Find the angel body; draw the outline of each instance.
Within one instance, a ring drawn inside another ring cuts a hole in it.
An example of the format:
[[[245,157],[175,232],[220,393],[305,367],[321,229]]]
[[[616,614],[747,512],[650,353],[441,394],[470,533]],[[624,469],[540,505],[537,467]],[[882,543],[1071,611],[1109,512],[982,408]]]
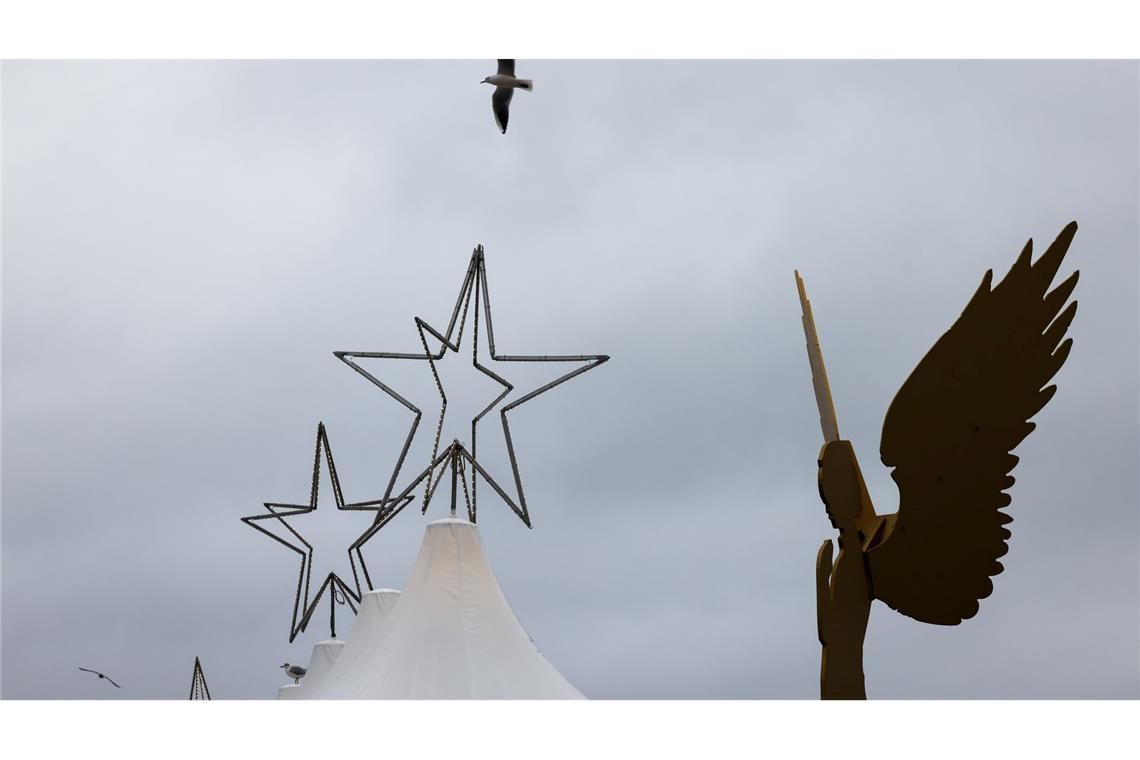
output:
[[[824,542],[817,556],[817,630],[822,649],[821,668],[821,697],[827,699],[865,699],[862,649],[873,599],[865,549],[865,531],[859,527],[867,524],[866,518],[874,515],[850,442],[842,440],[824,443],[819,456],[819,490],[833,525],[839,532],[839,553],[833,564],[833,547],[831,539]]]
[[[1048,290],[1077,229],[1071,222],[1038,260],[1031,264],[1032,240],[1028,243],[1006,277],[993,289],[990,270],[954,325],[931,348],[896,395],[885,418],[880,453],[900,491],[899,512],[878,516],[870,499],[852,445],[839,437],[808,302],[803,294],[805,326],[826,443],[819,454],[819,491],[833,525],[839,532],[839,553],[833,562],[830,539],[818,550],[816,568],[818,634],[822,646],[821,693],[822,698],[865,698],[862,650],[872,600],[878,599],[899,612],[923,622],[952,626],[974,616],[993,588],[991,577],[1001,573],[1012,518],[1000,510],[1010,504],[1011,471],[1019,460],[1011,452],[1036,426],[1028,420],[1043,408],[1057,390],[1055,384],[1045,387],[1067,358],[1073,339],[1062,340],[1076,313],[1076,301],[1064,308],[1078,280],[1076,271],[1053,291]]]

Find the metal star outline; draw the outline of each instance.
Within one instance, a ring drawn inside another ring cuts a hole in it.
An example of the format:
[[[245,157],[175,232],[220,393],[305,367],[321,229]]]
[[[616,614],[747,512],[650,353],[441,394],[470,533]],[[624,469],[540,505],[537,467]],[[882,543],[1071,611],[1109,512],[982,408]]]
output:
[[[317,430],[310,498],[308,505],[275,503],[263,503],[269,513],[243,517],[241,521],[299,554],[301,558],[289,637],[290,643],[305,630],[325,591],[330,590],[330,604],[340,603],[339,594],[355,614],[363,593],[357,569],[358,561],[370,589],[371,585],[361,548],[370,536],[358,538],[348,549],[355,591],[334,571],[324,578],[315,595],[310,600],[313,547],[285,519],[317,510],[322,451],[324,452],[337,510],[349,511],[374,511],[381,515],[386,499],[352,503],[345,503],[325,427],[321,421]],[[266,520],[276,520],[300,545],[277,534],[259,523]],[[335,638],[335,608],[331,608],[332,633]],[[413,497],[407,496],[404,503],[410,502]]]
[[[199,657],[196,656],[192,678],[192,682],[189,700],[192,701],[199,700],[206,701],[211,700],[211,698]]]
[[[360,537],[364,542],[403,509],[412,491],[426,479],[422,511],[426,511],[439,483],[434,471],[451,467],[453,475],[462,479],[469,520],[477,520],[477,474],[487,482],[528,528],[532,527],[508,418],[509,412],[555,387],[608,361],[608,355],[518,355],[498,354],[496,350],[483,246],[479,244],[473,252],[446,331],[442,334],[418,316],[414,319],[423,349],[423,353],[348,351],[335,351],[335,356],[409,410],[414,416],[399,457],[390,477],[382,502],[387,505],[378,511],[375,524]],[[477,461],[477,428],[479,421],[502,401],[515,386],[478,361],[478,345],[480,301],[482,305],[491,359],[498,362],[576,362],[582,365],[529,392],[500,409],[500,417],[515,485],[516,502]],[[471,420],[471,451],[456,440],[440,453],[438,443],[448,402],[435,365],[448,350],[458,353],[471,299],[475,300],[472,334],[472,362],[474,367],[500,384],[504,389]],[[427,360],[442,400],[430,464],[392,499],[392,494],[422,417],[422,411],[355,361],[364,358]],[[441,343],[439,350],[433,354],[426,343],[428,332]],[[471,489],[468,493],[464,461],[471,465]],[[453,482],[452,493],[453,509],[456,496]]]

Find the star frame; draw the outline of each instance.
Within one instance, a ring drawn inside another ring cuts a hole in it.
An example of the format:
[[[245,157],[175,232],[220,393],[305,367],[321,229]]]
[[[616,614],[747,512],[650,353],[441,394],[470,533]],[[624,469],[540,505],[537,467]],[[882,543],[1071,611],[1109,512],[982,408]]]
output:
[[[193,671],[189,701],[207,701],[211,700],[210,694],[203,670],[201,666],[199,657],[196,656]]]
[[[469,520],[477,521],[477,476],[481,476],[528,527],[532,527],[508,416],[511,411],[569,380],[609,361],[608,355],[522,355],[500,354],[496,351],[483,245],[477,245],[473,252],[446,331],[442,333],[420,318],[414,318],[423,352],[335,351],[335,356],[413,413],[413,420],[381,501],[386,505],[378,511],[375,526],[360,537],[365,541],[404,508],[412,491],[425,480],[422,510],[425,513],[438,484],[434,472],[450,466],[453,477],[462,476]],[[479,363],[478,350],[480,305],[483,313],[490,356],[494,362],[534,362],[577,363],[582,364],[503,406],[499,412],[514,481],[515,500],[504,490],[477,461],[477,430],[479,422],[514,389],[513,385],[494,371]],[[435,365],[448,350],[458,353],[472,298],[474,302],[472,333],[472,362],[474,367],[500,384],[504,389],[471,420],[471,447],[470,452],[456,440],[440,454],[439,441],[448,402]],[[422,411],[388,385],[357,363],[357,359],[398,359],[427,361],[442,401],[429,465],[392,499],[393,492],[422,418]],[[426,343],[429,333],[441,343],[439,350],[433,354]],[[471,464],[471,489],[468,495],[464,462]]]
[[[242,517],[241,521],[300,555],[300,564],[289,638],[291,644],[300,633],[305,631],[325,591],[330,591],[330,627],[335,638],[335,603],[346,603],[355,613],[363,593],[357,567],[358,563],[370,590],[371,585],[361,548],[371,535],[360,537],[350,545],[348,552],[355,590],[334,572],[327,574],[311,599],[311,577],[314,549],[286,519],[315,511],[318,507],[319,484],[322,450],[328,468],[336,509],[346,511],[372,511],[382,514],[388,501],[384,499],[351,503],[345,502],[325,428],[323,422],[318,423],[309,504],[263,503],[269,513]],[[281,536],[260,524],[268,520],[276,521],[297,543]],[[405,504],[411,501],[412,497],[404,497]]]

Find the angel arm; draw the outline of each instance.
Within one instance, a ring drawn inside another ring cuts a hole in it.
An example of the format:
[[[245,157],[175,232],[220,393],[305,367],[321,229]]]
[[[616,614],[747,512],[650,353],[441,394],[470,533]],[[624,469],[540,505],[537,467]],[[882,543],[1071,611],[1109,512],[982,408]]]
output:
[[[829,627],[830,581],[833,568],[833,544],[832,540],[825,540],[817,553],[816,566],[817,615],[817,635],[821,645],[827,645],[827,632]]]
[[[1062,311],[1078,280],[1076,272],[1052,291],[1048,291],[1078,226],[1071,222],[1037,261],[1031,264],[1032,240],[1028,243],[1006,277],[993,289],[990,270],[954,325],[932,347],[896,395],[886,415],[880,453],[900,491],[900,509],[888,532],[868,553],[874,596],[898,611],[925,622],[952,625],[972,617],[992,590],[991,577],[1001,572],[1011,518],[1000,510],[1012,501],[1006,492],[1015,482],[1010,473],[1019,459],[1010,452],[1036,427],[1029,421],[1055,393],[1056,386],[1044,387],[1066,361],[1073,339],[1061,342],[1076,312],[1075,300]]]

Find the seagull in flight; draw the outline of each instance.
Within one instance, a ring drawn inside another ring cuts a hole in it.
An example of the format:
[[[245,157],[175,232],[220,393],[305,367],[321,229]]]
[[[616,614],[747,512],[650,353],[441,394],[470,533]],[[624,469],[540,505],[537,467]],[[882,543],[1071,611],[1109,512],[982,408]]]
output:
[[[506,131],[509,115],[509,107],[515,88],[533,92],[533,81],[526,79],[519,79],[515,77],[515,59],[497,59],[498,65],[497,73],[484,79],[481,83],[489,83],[497,86],[491,99],[496,123],[504,135]]]
[[[299,680],[305,676],[308,670],[302,666],[292,665],[286,662],[280,667],[285,670],[287,676],[294,679],[294,684],[299,683]]]
[[[117,688],[122,688],[109,677],[104,674],[97,671],[92,670],[81,667],[78,667],[79,670],[97,675],[99,679],[105,679]]]

